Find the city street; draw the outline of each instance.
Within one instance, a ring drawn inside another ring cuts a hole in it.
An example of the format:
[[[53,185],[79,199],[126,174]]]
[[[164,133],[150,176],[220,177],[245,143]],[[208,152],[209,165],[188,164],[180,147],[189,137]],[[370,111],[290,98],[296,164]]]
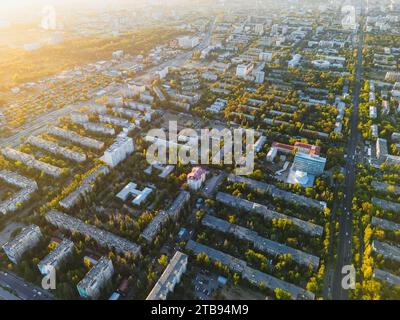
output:
[[[359,118],[359,97],[361,88],[362,76],[362,67],[364,40],[363,21],[363,7],[361,7],[361,21],[358,36],[359,36],[356,68],[355,75],[355,80],[353,94],[353,107],[350,122],[351,132],[347,148],[347,154],[345,170],[345,195],[341,205],[342,213],[339,218],[339,239],[337,261],[333,279],[333,299],[338,299],[343,300],[348,298],[348,290],[342,289],[342,280],[343,276],[342,271],[343,266],[351,264],[352,222],[352,201],[355,187],[356,167],[356,149],[359,138],[358,126]]]
[[[36,286],[25,281],[12,273],[0,271],[0,287],[4,288],[12,292],[12,295],[15,299],[15,296],[23,300],[53,300],[54,298],[50,293]]]

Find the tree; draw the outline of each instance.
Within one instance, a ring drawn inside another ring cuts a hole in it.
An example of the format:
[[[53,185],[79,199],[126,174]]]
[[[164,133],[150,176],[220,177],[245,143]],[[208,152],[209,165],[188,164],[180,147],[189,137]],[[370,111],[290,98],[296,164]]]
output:
[[[168,257],[165,255],[161,255],[159,259],[157,260],[160,265],[164,267],[166,267],[168,263]]]
[[[234,286],[237,286],[240,279],[240,278],[239,274],[235,273],[234,272],[233,278],[233,282]]]
[[[274,291],[276,299],[281,300],[290,300],[291,298],[291,294],[288,292],[280,288],[276,288]]]

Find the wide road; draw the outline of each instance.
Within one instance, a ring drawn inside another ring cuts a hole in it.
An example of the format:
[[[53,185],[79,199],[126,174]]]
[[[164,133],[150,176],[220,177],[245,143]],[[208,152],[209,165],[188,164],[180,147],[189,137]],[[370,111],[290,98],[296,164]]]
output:
[[[74,111],[86,104],[84,103],[69,105],[65,107],[48,113],[38,118],[33,122],[24,124],[23,126],[19,128],[17,133],[7,138],[0,139],[0,146],[4,147],[7,146],[14,147],[18,146],[21,142],[21,138],[24,138],[34,134],[37,134],[46,129],[47,124],[52,124],[54,125],[57,121],[57,119]]]
[[[13,273],[0,271],[0,287],[6,288],[12,291],[13,296],[17,296],[19,298],[23,300],[52,300],[55,298],[49,292],[32,284],[27,282],[14,274]]]
[[[342,281],[343,277],[342,270],[343,266],[351,264],[352,256],[351,252],[352,246],[352,202],[355,186],[356,165],[357,165],[356,149],[360,135],[358,130],[359,114],[359,97],[361,88],[362,74],[363,69],[362,64],[363,58],[364,34],[363,30],[364,24],[363,7],[361,7],[361,21],[358,33],[358,47],[353,94],[353,106],[350,121],[350,127],[351,131],[347,148],[347,154],[345,170],[345,183],[344,198],[341,204],[342,214],[339,219],[339,238],[337,260],[333,280],[333,299],[338,300],[343,300],[348,299],[348,291],[342,287]]]

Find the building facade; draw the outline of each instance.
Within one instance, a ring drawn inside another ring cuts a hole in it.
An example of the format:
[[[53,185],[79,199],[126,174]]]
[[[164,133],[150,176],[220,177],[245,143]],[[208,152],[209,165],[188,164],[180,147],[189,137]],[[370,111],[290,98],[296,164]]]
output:
[[[79,293],[81,297],[90,299],[94,299],[98,298],[104,285],[110,280],[114,273],[114,268],[111,260],[103,256],[96,264],[85,276],[78,284],[77,287]]]
[[[317,155],[311,154],[305,154],[297,151],[294,161],[293,165],[293,169],[297,171],[301,171],[311,175],[317,176],[322,174],[324,170],[326,162],[326,158],[321,157]]]
[[[22,229],[19,235],[18,235],[12,240],[3,245],[3,249],[10,260],[15,264],[19,262],[23,254],[28,250],[33,247],[39,242],[42,237],[42,234],[39,227],[35,225],[31,225]]]
[[[173,291],[176,285],[180,282],[182,275],[186,272],[188,260],[188,256],[180,251],[177,251],[171,260],[163,273],[145,300],[166,300],[169,293]]]
[[[124,135],[119,135],[114,144],[109,147],[105,152],[103,157],[103,161],[113,168],[117,166],[121,162],[126,159],[127,156],[133,153],[134,149],[133,139],[129,137]]]
[[[200,189],[202,185],[206,178],[206,172],[203,168],[199,167],[194,167],[191,172],[192,173],[189,173],[187,177],[187,181],[189,188],[196,191]]]

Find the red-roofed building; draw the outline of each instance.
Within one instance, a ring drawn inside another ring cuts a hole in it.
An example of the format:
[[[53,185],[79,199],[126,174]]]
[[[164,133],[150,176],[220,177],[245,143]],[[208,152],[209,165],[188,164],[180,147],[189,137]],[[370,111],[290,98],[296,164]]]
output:
[[[189,188],[191,188],[193,190],[199,190],[201,187],[206,178],[206,172],[203,168],[199,167],[193,167],[192,171],[187,176],[187,181]]]
[[[294,146],[289,145],[277,142],[273,142],[272,145],[272,147],[277,149],[279,152],[286,153],[290,153],[294,150]]]
[[[315,145],[308,144],[300,142],[295,142],[294,146],[277,142],[273,142],[270,150],[267,155],[267,160],[271,162],[273,162],[278,152],[284,153],[286,154],[290,154],[295,150],[301,153],[303,153],[309,155],[319,155],[320,153],[320,147]]]
[[[296,142],[294,145],[297,151],[307,154],[312,154],[319,155],[320,153],[320,147],[315,145],[312,145],[300,142]]]

